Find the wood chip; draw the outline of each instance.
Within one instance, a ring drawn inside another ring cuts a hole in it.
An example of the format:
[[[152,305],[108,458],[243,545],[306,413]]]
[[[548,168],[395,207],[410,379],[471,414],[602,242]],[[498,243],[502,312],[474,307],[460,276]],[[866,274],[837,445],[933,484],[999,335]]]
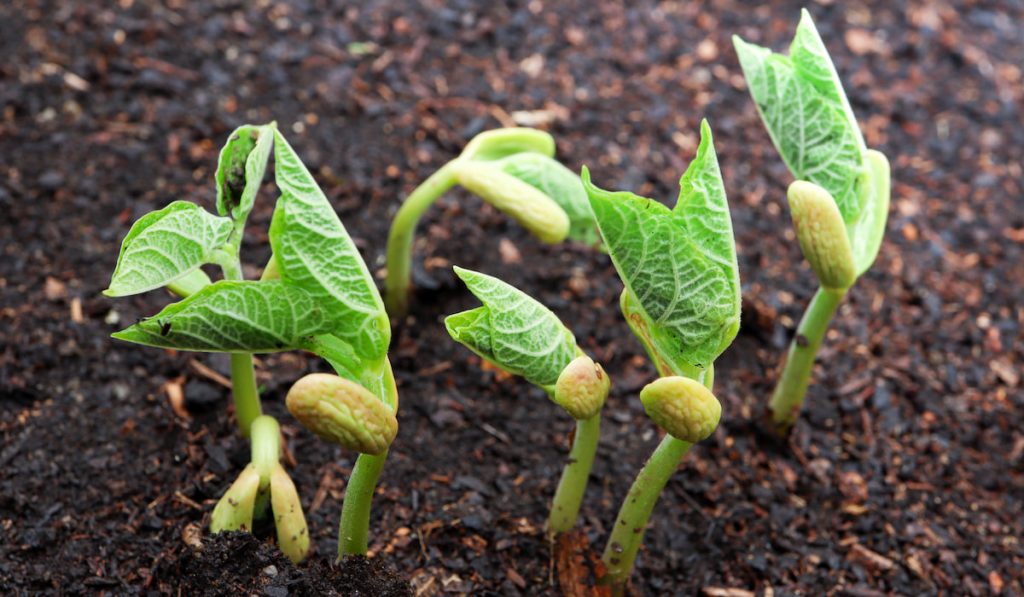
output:
[[[51,301],[57,301],[66,297],[66,287],[64,283],[57,279],[52,277],[47,277],[44,286],[44,294],[47,299]]]
[[[709,597],[755,597],[755,593],[752,591],[737,588],[717,587],[703,587],[701,593]]]
[[[849,560],[859,563],[870,570],[881,571],[887,571],[894,568],[895,564],[892,560],[857,543],[855,543],[850,547]]]
[[[166,393],[172,409],[178,417],[184,420],[190,420],[191,417],[185,406],[185,398],[183,389],[184,377],[178,377],[165,383],[161,389]]]
[[[189,362],[189,366],[195,373],[220,385],[228,389],[232,389],[232,383],[228,378],[193,358]]]
[[[70,306],[70,317],[73,322],[77,324],[84,323],[85,320],[83,312],[81,299],[78,296],[72,299]]]

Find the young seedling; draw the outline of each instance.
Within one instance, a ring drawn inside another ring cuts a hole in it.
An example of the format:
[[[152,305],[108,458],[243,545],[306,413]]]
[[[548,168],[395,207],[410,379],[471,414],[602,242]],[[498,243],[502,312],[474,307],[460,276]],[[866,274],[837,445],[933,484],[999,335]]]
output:
[[[506,128],[484,132],[473,138],[458,157],[446,164],[415,189],[396,214],[389,235],[387,249],[386,304],[391,317],[403,317],[408,309],[413,236],[422,214],[447,191],[455,185],[460,185],[517,221],[543,242],[554,244],[568,238],[592,245],[597,241],[593,218],[578,176],[553,159],[556,144],[549,133],[527,128]]]
[[[535,300],[507,283],[481,273],[455,267],[455,272],[484,306],[446,317],[445,324],[452,338],[493,364],[542,388],[550,398],[576,420],[576,429],[570,454],[555,495],[547,523],[547,530],[551,536],[570,530],[575,525],[595,455],[600,433],[600,413],[610,388],[610,381],[605,371],[578,347],[573,335],[552,312]]]
[[[768,408],[772,431],[784,437],[798,417],[805,398],[816,355],[831,319],[849,288],[875,261],[885,229],[890,199],[890,167],[884,154],[867,148],[837,72],[808,12],[804,9],[787,57],[734,37],[734,42],[751,94],[773,142],[796,181],[789,187],[788,198],[792,219],[803,254],[819,279],[820,287],[801,320]]]
[[[304,559],[309,549],[309,534],[299,498],[294,484],[279,461],[281,447],[279,425],[274,418],[264,415],[257,418],[251,426],[251,462],[243,471],[214,508],[209,529],[215,533],[234,530],[251,531],[254,517],[263,517],[269,504],[276,528],[278,544],[283,553],[295,563]]]
[[[644,388],[640,398],[648,415],[668,432],[637,476],[619,512],[602,559],[608,571],[602,582],[611,585],[613,594],[621,595],[630,577],[646,526],[661,492],[692,444],[711,435],[719,422],[721,407],[712,393],[715,359],[730,345],[738,331],[740,319],[740,286],[730,214],[710,129],[706,121],[701,123],[701,139],[697,154],[680,181],[680,193],[674,209],[628,192],[609,193],[591,185],[588,171],[584,168],[582,176],[602,237],[624,286],[619,305],[629,326],[645,348],[661,377]]]
[[[124,242],[109,294],[122,295],[166,286],[186,298],[115,334],[115,338],[151,346],[181,350],[231,353],[237,417],[244,433],[252,432],[253,464],[239,477],[215,512],[213,529],[251,527],[250,515],[258,517],[265,512],[260,495],[269,495],[283,549],[296,560],[306,548],[293,537],[302,513],[294,489],[276,460],[276,421],[260,415],[250,354],[307,349],[329,361],[340,377],[361,387],[393,416],[398,403],[387,353],[390,337],[389,321],[380,296],[357,249],[318,185],[274,124],[261,127],[244,126],[230,138],[217,171],[219,217],[181,201],[146,216],[134,225]],[[268,233],[273,253],[260,281],[242,280],[238,252],[246,216],[251,208],[272,150],[275,158],[275,182],[280,192]],[[343,510],[357,509],[347,524],[363,540],[343,544],[342,553],[365,553],[370,498],[387,452],[359,456]],[[226,279],[214,283],[198,268],[207,263],[220,264]],[[360,424],[365,411],[351,413],[351,423]]]

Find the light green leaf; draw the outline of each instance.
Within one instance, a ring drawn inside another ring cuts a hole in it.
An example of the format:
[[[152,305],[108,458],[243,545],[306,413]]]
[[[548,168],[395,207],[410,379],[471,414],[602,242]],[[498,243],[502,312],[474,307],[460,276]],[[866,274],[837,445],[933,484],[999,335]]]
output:
[[[635,332],[639,323],[645,331],[641,340],[649,349],[659,354],[651,356],[678,371],[691,371],[691,367],[706,368],[730,344],[738,331],[740,316],[740,289],[730,216],[709,129],[704,122],[700,149],[681,180],[680,199],[674,211],[657,202],[626,192],[610,193],[591,185],[588,170],[583,170],[583,180],[602,236],[615,266],[626,287],[628,301],[645,317],[643,322],[630,322]]]
[[[294,349],[302,345],[311,336],[326,333],[337,325],[307,291],[293,284],[281,281],[218,281],[182,301],[169,305],[157,314],[114,334],[114,338],[145,345],[191,351],[263,353]]]
[[[314,179],[292,148],[280,133],[275,131],[275,176],[281,195],[276,206],[270,230],[270,239],[282,279],[297,284],[311,294],[337,324],[332,333],[351,345],[359,356],[370,361],[377,361],[386,354],[390,340],[390,323],[378,291],[362,258],[343,225]]]
[[[539,386],[551,386],[556,382],[560,373],[577,355],[576,343],[572,334],[551,311],[529,296],[499,279],[455,266],[455,272],[484,306],[447,317],[445,321],[449,334],[455,339],[494,364]]]
[[[868,150],[865,155],[868,167],[861,185],[865,206],[864,212],[859,220],[853,225],[848,227],[847,231],[853,251],[858,276],[868,270],[876,259],[885,231],[890,203],[890,165],[884,154],[875,150]]]
[[[746,42],[734,35],[733,41],[751,93],[773,142],[795,178],[811,181],[828,190],[835,199],[847,225],[856,222],[864,208],[857,185],[864,168],[864,142],[828,54],[806,11],[791,47],[792,57],[775,54],[769,50]]]
[[[598,241],[598,235],[592,211],[581,181],[577,175],[557,161],[543,154],[529,152],[516,154],[502,159],[496,163],[501,170],[536,188],[555,201],[565,212],[570,219],[569,237],[577,241],[592,245]]]
[[[232,230],[231,220],[210,214],[195,204],[184,201],[175,201],[162,209],[145,215],[133,225],[122,244],[117,264],[108,289],[104,291],[105,295],[114,297],[136,294],[162,287],[186,276],[210,260],[211,255],[226,242]]]
[[[245,125],[235,130],[220,153],[216,175],[217,194],[216,203],[218,213],[223,216],[229,215],[234,221],[244,221],[253,207],[256,195],[262,183],[273,144],[273,134],[276,129],[276,122],[261,126]]]

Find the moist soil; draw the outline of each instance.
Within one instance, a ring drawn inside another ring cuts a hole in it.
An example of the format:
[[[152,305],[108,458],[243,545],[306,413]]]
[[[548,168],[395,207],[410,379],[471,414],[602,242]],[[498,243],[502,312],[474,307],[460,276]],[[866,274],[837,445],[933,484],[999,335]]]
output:
[[[0,432],[0,592],[7,594],[137,594],[554,595],[587,593],[585,579],[632,478],[659,439],[636,394],[655,375],[617,312],[620,285],[607,256],[582,245],[543,246],[507,218],[457,190],[428,212],[418,231],[413,314],[397,323],[391,352],[401,395],[400,428],[374,502],[370,560],[333,564],[337,518],[354,455],[316,440],[288,416],[282,400],[291,382],[326,365],[303,353],[270,354],[257,360],[265,410],[283,421],[290,467],[307,513],[314,551],[308,562],[292,567],[266,537],[206,535],[211,507],[248,460],[246,443],[234,433],[224,357],[141,348],[111,341],[109,334],[170,302],[162,291],[115,300],[102,297],[122,237],[136,218],[179,198],[213,207],[216,153],[235,125],[275,119],[319,180],[375,273],[381,275],[387,226],[402,198],[481,130],[518,123],[541,126],[555,134],[559,157],[574,170],[588,164],[598,184],[672,201],[678,178],[696,150],[699,118],[710,119],[731,205],[743,282],[743,330],[716,367],[723,424],[692,452],[661,496],[638,561],[632,589],[639,595],[898,594],[1024,594],[1024,404],[1020,368],[1024,358],[1024,212],[1022,208],[1024,11],[1017,2],[810,3],[871,145],[892,157],[894,188],[888,234],[875,267],[851,290],[826,339],[804,414],[787,443],[760,434],[761,413],[788,341],[815,285],[791,232],[783,191],[790,180],[749,99],[730,41],[732,33],[782,49],[799,17],[797,1],[750,9],[747,3],[459,2],[262,3],[123,0],[113,3],[13,1],[0,9]],[[499,276],[533,294],[559,314],[613,378],[598,455],[571,552],[555,554],[543,534],[543,520],[568,449],[572,422],[537,389],[486,366],[446,336],[441,318],[474,303],[450,272],[453,263]],[[268,182],[252,216],[244,251],[250,277],[264,263],[274,187]]]

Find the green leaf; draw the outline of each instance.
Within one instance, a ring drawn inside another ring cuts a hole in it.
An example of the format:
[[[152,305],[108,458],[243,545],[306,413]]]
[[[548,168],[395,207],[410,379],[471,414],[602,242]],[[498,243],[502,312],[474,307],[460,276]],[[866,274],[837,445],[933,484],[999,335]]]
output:
[[[577,241],[592,245],[597,243],[599,239],[592,211],[585,191],[578,175],[550,157],[537,153],[520,153],[501,159],[496,164],[501,170],[536,188],[555,201],[566,213],[570,219],[569,237]]]
[[[114,297],[136,294],[162,287],[186,276],[210,260],[211,254],[225,244],[232,231],[232,222],[228,219],[212,215],[193,203],[176,200],[163,209],[145,215],[134,224],[123,241],[117,264],[108,289],[104,291],[105,295]]]
[[[864,207],[858,187],[858,181],[864,170],[864,142],[831,60],[808,15],[805,11],[788,57],[746,42],[734,35],[733,40],[748,86],[772,140],[794,177],[813,182],[826,189],[835,199],[845,222],[848,226],[857,221]]]
[[[860,219],[853,225],[848,227],[847,231],[853,251],[858,276],[868,270],[876,259],[885,231],[890,203],[890,165],[885,155],[875,150],[868,150],[865,155],[868,167],[861,185],[864,196],[865,209]]]
[[[649,350],[658,353],[651,357],[679,372],[692,372],[692,368],[707,368],[730,344],[738,331],[740,316],[740,289],[730,216],[709,127],[703,122],[701,143],[697,156],[681,179],[681,192],[676,208],[672,211],[656,201],[625,192],[611,193],[591,185],[588,171],[584,168],[583,179],[601,233],[613,262],[626,287],[628,302],[644,317],[642,322],[630,321],[631,327],[640,335],[636,324],[641,324],[645,332],[640,338]]]
[[[283,136],[275,130],[275,176],[281,195],[276,206],[270,230],[270,239],[282,279],[295,283],[311,294],[338,325],[331,332],[352,346],[357,354],[366,360],[377,361],[386,354],[390,340],[390,323],[376,286],[363,260],[348,233],[312,176]]]
[[[182,301],[169,305],[157,314],[114,334],[114,338],[145,345],[191,351],[263,353],[294,349],[303,345],[310,336],[326,333],[337,325],[307,291],[293,284],[282,281],[218,281]]]
[[[273,134],[276,129],[276,122],[261,126],[245,125],[235,130],[220,153],[216,175],[217,194],[216,203],[218,213],[223,216],[229,215],[234,221],[244,221],[253,207],[256,195],[262,183],[273,144]]]
[[[484,306],[450,316],[444,320],[449,333],[452,337],[492,363],[539,386],[551,386],[556,382],[560,373],[577,355],[576,343],[572,334],[551,311],[529,296],[499,279],[455,266],[455,272]]]

